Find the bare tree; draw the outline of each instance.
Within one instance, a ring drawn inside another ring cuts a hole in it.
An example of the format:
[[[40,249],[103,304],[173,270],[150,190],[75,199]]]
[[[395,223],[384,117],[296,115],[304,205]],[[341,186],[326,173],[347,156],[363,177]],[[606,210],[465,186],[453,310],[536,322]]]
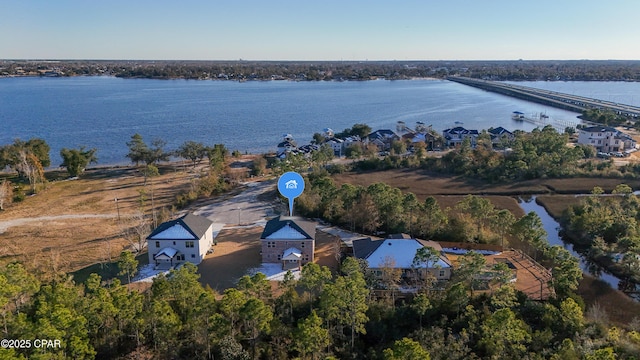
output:
[[[146,237],[150,234],[151,228],[149,221],[145,215],[140,211],[139,211],[130,216],[129,221],[125,226],[123,230],[123,234],[125,238],[130,244],[132,249],[137,253],[141,252],[146,246]]]
[[[396,260],[391,256],[386,256],[383,260],[382,267],[380,268],[381,272],[381,282],[385,289],[389,291],[391,295],[392,306],[395,306],[395,292],[401,282],[402,270],[396,266]]]
[[[18,163],[16,167],[19,173],[23,174],[27,178],[34,193],[37,191],[37,183],[44,183],[44,170],[40,161],[33,153],[31,153],[24,149],[21,149],[18,153]]]
[[[4,209],[4,205],[11,202],[11,199],[13,191],[12,186],[10,182],[6,180],[3,180],[0,184],[0,211]]]

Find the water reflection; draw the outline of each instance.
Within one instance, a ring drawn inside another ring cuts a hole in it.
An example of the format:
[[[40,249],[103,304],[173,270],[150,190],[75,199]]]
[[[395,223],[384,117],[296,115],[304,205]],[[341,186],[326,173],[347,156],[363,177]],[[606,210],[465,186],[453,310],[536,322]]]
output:
[[[550,245],[557,245],[561,246],[568,251],[579,260],[580,266],[583,271],[588,274],[605,282],[615,289],[624,290],[629,288],[628,282],[620,279],[609,273],[602,267],[583,256],[579,249],[574,248],[574,245],[563,240],[561,234],[561,225],[552,217],[551,217],[544,207],[536,203],[535,196],[528,198],[520,198],[519,205],[527,214],[532,211],[536,213],[540,218],[544,228],[548,235],[548,241]]]

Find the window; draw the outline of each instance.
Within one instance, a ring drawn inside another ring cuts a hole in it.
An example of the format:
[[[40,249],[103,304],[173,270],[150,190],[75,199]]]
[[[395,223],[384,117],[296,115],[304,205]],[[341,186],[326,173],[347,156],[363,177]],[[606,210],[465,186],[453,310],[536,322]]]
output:
[[[268,241],[267,244],[267,248],[275,248],[276,246],[276,245],[275,241]]]
[[[278,255],[277,258],[278,261],[282,260],[281,259],[281,255]]]
[[[195,254],[191,254],[191,258],[195,258]]]
[[[173,243],[174,247],[176,244],[176,242],[174,240]]]
[[[160,247],[160,243],[161,242],[157,241],[155,243],[156,248],[159,248]]]
[[[444,270],[440,270],[439,273],[439,277],[443,277],[445,276],[445,272]]]
[[[186,248],[193,248],[194,246],[194,241],[187,241],[186,244]]]
[[[305,242],[303,242],[305,241],[301,242],[301,248],[304,248],[305,246]]]
[[[179,261],[184,261],[185,259],[185,258],[184,254],[181,254],[177,255],[176,259]]]

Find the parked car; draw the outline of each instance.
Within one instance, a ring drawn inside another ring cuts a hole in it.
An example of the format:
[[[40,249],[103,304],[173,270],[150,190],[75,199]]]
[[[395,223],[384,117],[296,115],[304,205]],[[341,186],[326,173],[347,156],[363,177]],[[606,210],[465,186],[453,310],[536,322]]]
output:
[[[597,155],[598,158],[602,158],[607,159],[611,157],[611,155],[607,153],[603,152],[598,152]]]

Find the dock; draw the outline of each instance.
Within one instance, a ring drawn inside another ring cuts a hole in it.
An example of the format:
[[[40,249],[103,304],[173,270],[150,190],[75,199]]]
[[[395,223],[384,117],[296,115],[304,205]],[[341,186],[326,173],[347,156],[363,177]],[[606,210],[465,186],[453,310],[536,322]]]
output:
[[[530,123],[535,125],[540,128],[547,126],[551,126],[560,133],[564,133],[565,129],[569,127],[576,128],[578,121],[571,122],[573,121],[554,119],[544,115],[543,113],[534,114],[530,116],[527,116],[522,113],[514,112],[520,114],[517,119],[515,117],[511,117],[516,121],[521,121]]]

